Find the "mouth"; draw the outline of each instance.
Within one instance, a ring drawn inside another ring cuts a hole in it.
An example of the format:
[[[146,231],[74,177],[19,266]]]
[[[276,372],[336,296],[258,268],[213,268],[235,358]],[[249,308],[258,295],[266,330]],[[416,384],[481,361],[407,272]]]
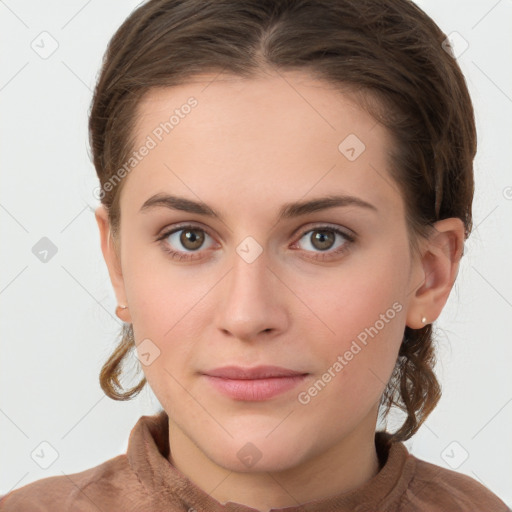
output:
[[[300,372],[285,368],[274,366],[261,366],[250,368],[245,368],[234,366],[228,366],[203,372],[203,376],[212,387],[221,393],[235,400],[242,401],[263,401],[284,393],[292,389],[304,381],[308,373]]]

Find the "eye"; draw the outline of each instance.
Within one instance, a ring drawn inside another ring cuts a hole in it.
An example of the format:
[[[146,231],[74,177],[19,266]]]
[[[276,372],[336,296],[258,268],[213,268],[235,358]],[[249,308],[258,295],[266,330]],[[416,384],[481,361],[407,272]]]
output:
[[[173,259],[184,260],[197,259],[196,252],[200,252],[207,238],[212,239],[203,229],[193,225],[188,225],[174,228],[163,233],[157,240],[162,242],[163,249],[171,255]]]
[[[303,257],[321,261],[333,258],[344,253],[355,240],[355,236],[335,227],[323,225],[304,232],[301,237],[291,248],[297,247],[304,239],[304,245],[302,249],[306,252],[311,252],[314,254]],[[204,247],[206,239],[214,240],[204,229],[194,225],[182,225],[168,230],[156,239],[161,243],[164,251],[170,254],[172,258],[181,261],[185,261],[202,258],[201,253],[209,247]]]
[[[307,251],[316,253],[315,255],[306,257],[320,260],[324,260],[344,253],[355,240],[354,236],[336,227],[326,226],[318,226],[303,233],[301,237],[295,246],[299,244],[303,240],[305,241],[303,248]]]

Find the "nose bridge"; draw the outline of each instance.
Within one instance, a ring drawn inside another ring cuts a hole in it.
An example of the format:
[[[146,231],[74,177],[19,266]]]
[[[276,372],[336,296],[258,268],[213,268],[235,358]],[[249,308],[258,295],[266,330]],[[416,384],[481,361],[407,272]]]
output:
[[[255,249],[249,248],[248,252],[241,252],[248,248],[241,243],[233,259],[233,267],[230,273],[228,290],[226,298],[231,307],[236,306],[240,313],[247,314],[244,310],[250,303],[253,308],[261,308],[267,301],[269,289],[272,285],[269,281],[269,276],[270,272],[267,268],[268,260],[267,255],[262,252],[256,256],[250,253]]]
[[[268,271],[267,267],[268,261],[268,256],[262,252],[258,255],[254,254],[254,249],[244,242],[236,248],[236,254],[233,258],[233,266],[230,278],[230,295],[255,295],[260,295],[268,285]]]
[[[257,248],[251,240],[239,244],[233,257],[232,270],[228,273],[226,286],[222,289],[222,296],[218,304],[217,327],[230,333],[237,338],[249,339],[268,329],[279,329],[283,327],[281,323],[284,317],[278,297],[278,292],[275,288],[278,282],[268,268],[268,257],[261,247],[256,255]]]

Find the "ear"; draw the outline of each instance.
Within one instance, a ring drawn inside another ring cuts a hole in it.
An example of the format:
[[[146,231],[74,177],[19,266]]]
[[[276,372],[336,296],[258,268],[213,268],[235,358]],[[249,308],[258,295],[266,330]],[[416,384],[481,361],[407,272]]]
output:
[[[464,224],[460,218],[448,218],[435,223],[433,232],[421,249],[421,255],[415,263],[418,269],[410,274],[415,281],[411,282],[413,296],[409,303],[406,321],[406,325],[413,329],[419,329],[437,319],[446,303],[456,278],[463,251],[464,237]],[[426,323],[422,322],[422,317],[426,317]]]
[[[116,297],[118,304],[127,305],[124,282],[121,265],[120,256],[116,250],[113,237],[111,232],[107,209],[101,204],[95,211],[95,217],[99,228],[102,253],[107,266],[110,278]],[[128,309],[119,310],[119,316],[124,322],[131,323],[131,318]]]

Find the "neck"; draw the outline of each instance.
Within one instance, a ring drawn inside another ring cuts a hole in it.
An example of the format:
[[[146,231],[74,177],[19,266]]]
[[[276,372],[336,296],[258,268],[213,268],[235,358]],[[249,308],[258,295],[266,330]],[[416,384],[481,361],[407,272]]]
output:
[[[375,430],[375,422],[367,424],[367,428],[360,428],[348,435],[324,452],[319,453],[295,466],[280,471],[252,473],[231,471],[217,464],[205,455],[178,426],[169,420],[170,463],[198,487],[222,504],[233,502],[267,512],[273,508],[286,508],[352,491],[365,483],[379,472],[379,462],[374,442]]]

